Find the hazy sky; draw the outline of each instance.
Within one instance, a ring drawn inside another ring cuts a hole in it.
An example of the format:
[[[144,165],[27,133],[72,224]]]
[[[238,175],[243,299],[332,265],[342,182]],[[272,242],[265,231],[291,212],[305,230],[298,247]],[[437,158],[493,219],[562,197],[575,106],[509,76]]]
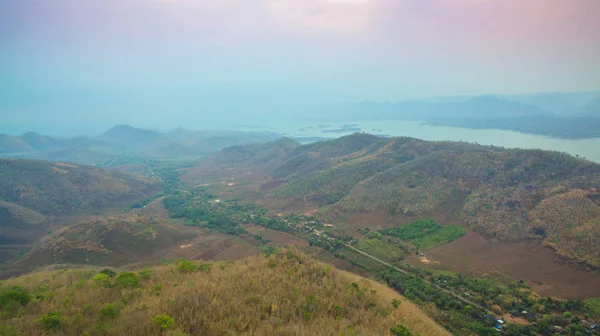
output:
[[[311,104],[350,102],[365,100],[398,100],[441,95],[597,90],[600,86],[600,0],[0,0],[0,125],[31,125],[38,127],[132,123],[142,126],[170,127],[216,121],[228,112],[238,120],[254,116],[263,117],[272,113],[289,114],[310,113]]]

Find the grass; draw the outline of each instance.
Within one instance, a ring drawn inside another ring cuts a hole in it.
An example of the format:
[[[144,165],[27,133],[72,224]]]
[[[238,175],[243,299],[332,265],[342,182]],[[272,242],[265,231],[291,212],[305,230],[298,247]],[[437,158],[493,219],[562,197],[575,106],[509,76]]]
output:
[[[13,291],[6,300],[20,299],[4,306],[0,314],[0,334],[29,336],[47,333],[65,335],[235,335],[243,334],[258,335],[386,335],[393,326],[403,324],[413,333],[424,336],[449,334],[429,318],[418,308],[387,287],[336,269],[313,259],[296,250],[285,250],[268,257],[258,256],[227,263],[216,264],[212,267],[196,267],[196,271],[182,272],[176,264],[158,266],[138,272],[119,272],[132,280],[135,273],[140,281],[116,281],[120,277],[96,276],[99,271],[91,268],[40,271],[22,277],[9,279],[0,286],[0,294],[16,286],[29,293],[30,300],[20,300],[22,295]],[[391,304],[392,300],[401,300],[401,304],[395,309]],[[207,265],[195,261],[196,266]]]
[[[415,221],[403,226],[379,230],[382,234],[396,237],[402,241],[411,243],[420,249],[427,250],[453,241],[465,235],[466,233],[466,229],[461,227],[449,225],[447,226],[443,226],[430,219],[425,219],[421,220]]]
[[[367,253],[372,255],[380,259],[393,262],[401,259],[406,255],[400,249],[395,246],[386,243],[378,239],[369,239],[367,240],[363,240],[357,243],[355,247],[360,250]]]

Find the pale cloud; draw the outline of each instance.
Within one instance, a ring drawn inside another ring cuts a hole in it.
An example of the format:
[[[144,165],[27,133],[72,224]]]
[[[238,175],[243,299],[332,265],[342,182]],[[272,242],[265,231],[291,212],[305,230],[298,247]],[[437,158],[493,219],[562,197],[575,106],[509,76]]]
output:
[[[375,19],[375,12],[376,6],[379,1],[375,0],[304,0],[300,1],[296,0],[268,0],[266,4],[269,15],[274,21],[316,30],[329,30],[355,32],[363,30]]]

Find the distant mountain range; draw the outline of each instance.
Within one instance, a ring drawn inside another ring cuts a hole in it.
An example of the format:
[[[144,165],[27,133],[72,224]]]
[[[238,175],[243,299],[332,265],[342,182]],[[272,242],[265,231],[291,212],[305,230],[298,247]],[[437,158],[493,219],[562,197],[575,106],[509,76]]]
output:
[[[439,126],[451,126],[469,128],[513,130],[519,132],[544,135],[563,138],[583,138],[600,137],[600,92],[588,92],[586,93],[552,93],[533,95],[465,97],[442,98],[419,101],[387,102],[364,102],[351,105],[334,111],[331,115],[332,119],[353,120],[403,120],[420,121]]]
[[[514,118],[494,119],[469,119],[465,118],[449,119],[437,119],[426,122],[431,125],[442,126],[448,126],[477,129],[492,129],[509,130],[524,133],[535,134],[568,139],[579,139],[600,137],[600,117],[590,116],[575,116],[571,117],[543,115],[545,116],[535,116]]]
[[[456,102],[407,101],[393,103],[365,102],[352,105],[346,108],[343,112],[345,117],[361,119],[365,118],[386,120],[385,119],[423,120],[440,119],[467,118],[483,119],[490,118],[509,118],[529,116],[546,115],[551,114],[534,106],[508,101],[492,96],[483,96],[464,101]]]
[[[195,131],[179,129],[166,133],[145,129],[136,128],[128,125],[117,125],[100,135],[95,137],[58,138],[31,132],[18,136],[0,134],[0,157],[38,159],[104,166],[111,166],[141,159],[156,159],[190,157],[196,157],[215,152],[226,147],[273,140],[279,138],[277,134],[268,132],[218,131]]]

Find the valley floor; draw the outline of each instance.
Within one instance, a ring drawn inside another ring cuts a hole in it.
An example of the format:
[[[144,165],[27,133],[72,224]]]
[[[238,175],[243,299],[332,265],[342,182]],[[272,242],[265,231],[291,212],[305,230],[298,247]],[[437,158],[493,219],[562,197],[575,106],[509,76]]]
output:
[[[553,250],[534,241],[514,243],[500,242],[493,242],[479,234],[471,232],[462,238],[450,243],[426,252],[424,257],[412,255],[404,260],[416,267],[423,267],[441,270],[448,270],[459,273],[474,276],[479,276],[491,272],[501,272],[517,280],[523,280],[537,292],[545,296],[556,296],[571,299],[582,299],[599,296],[600,290],[600,274],[596,271],[589,271],[577,269],[556,255]]]

